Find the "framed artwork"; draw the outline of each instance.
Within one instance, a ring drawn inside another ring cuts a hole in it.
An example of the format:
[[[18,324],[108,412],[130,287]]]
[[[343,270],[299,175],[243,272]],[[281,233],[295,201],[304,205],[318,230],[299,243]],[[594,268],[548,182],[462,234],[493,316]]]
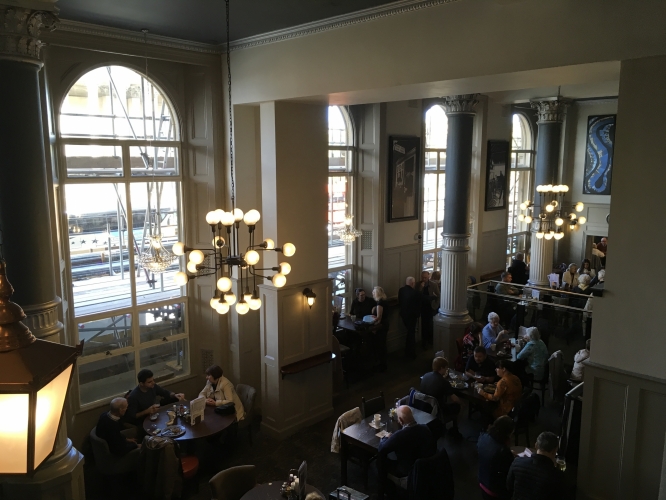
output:
[[[583,186],[583,194],[602,195],[611,195],[611,183],[616,115],[588,116],[586,153]]]
[[[420,137],[389,136],[389,145],[388,200],[387,218],[389,223],[401,221],[417,220],[419,212],[421,176],[421,170]]]
[[[510,151],[510,142],[502,140],[488,140],[487,156],[485,198],[485,211],[501,210],[506,209],[507,204],[506,197],[508,178]]]

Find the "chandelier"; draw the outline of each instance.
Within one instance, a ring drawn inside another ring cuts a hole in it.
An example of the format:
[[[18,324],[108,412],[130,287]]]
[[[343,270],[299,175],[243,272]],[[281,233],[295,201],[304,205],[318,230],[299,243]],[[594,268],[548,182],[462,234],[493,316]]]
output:
[[[338,235],[345,245],[351,245],[356,239],[362,235],[362,231],[356,229],[353,225],[353,216],[349,214],[345,216],[344,227],[335,231],[335,234]]]
[[[139,266],[153,273],[162,273],[168,269],[178,258],[163,247],[161,234],[157,235],[150,236],[149,248],[143,251],[139,258]]]
[[[564,238],[563,226],[566,221],[572,231],[579,225],[585,224],[587,221],[586,217],[576,215],[584,210],[584,205],[581,201],[576,203],[570,208],[574,211],[569,212],[563,208],[564,196],[569,190],[568,185],[552,185],[539,185],[536,189],[539,194],[540,202],[539,204],[540,212],[537,216],[536,225],[536,237],[540,239],[544,237],[547,241],[553,239],[558,240]],[[527,212],[527,214],[518,214],[518,220],[530,224],[534,221],[532,214],[534,207],[534,203],[528,200],[520,204],[520,209]]]
[[[276,267],[264,268],[256,267],[260,260],[260,252],[271,251],[282,253],[286,258],[295,255],[296,248],[292,243],[286,243],[281,247],[277,247],[272,239],[268,238],[259,244],[255,244],[255,227],[261,216],[257,210],[253,209],[245,213],[235,206],[235,180],[233,146],[233,131],[231,85],[229,10],[229,0],[226,0],[226,21],[228,88],[231,195],[232,210],[228,212],[220,209],[208,212],[205,219],[212,232],[212,249],[197,249],[188,247],[182,242],[175,243],[171,249],[174,254],[180,256],[188,254],[187,272],[177,272],[173,279],[180,286],[185,285],[190,279],[205,276],[216,276],[216,292],[210,300],[210,306],[220,314],[226,314],[234,303],[237,314],[245,315],[250,309],[258,310],[262,304],[257,288],[257,278],[270,280],[275,287],[280,288],[286,284],[286,276],[291,270],[290,264],[283,262]],[[249,232],[249,244],[243,254],[240,248],[239,233],[241,220],[246,226]],[[238,278],[238,296],[232,291],[234,275]],[[272,276],[265,276],[256,271],[276,271]]]

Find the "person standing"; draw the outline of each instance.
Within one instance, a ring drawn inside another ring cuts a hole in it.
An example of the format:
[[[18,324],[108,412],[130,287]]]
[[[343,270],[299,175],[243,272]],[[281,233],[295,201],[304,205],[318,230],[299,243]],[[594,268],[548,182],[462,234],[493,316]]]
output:
[[[510,267],[506,270],[513,276],[513,282],[518,284],[525,285],[527,284],[528,276],[529,275],[528,268],[524,261],[524,253],[517,253],[515,257],[512,261]]]
[[[422,299],[420,315],[421,317],[421,340],[423,350],[427,349],[433,345],[433,316],[432,301],[437,297],[430,288],[435,286],[430,280],[430,273],[427,271],[423,271],[421,277],[421,281],[419,285],[419,291]]]
[[[600,242],[596,244],[596,249],[601,252],[603,253],[603,257],[600,257],[601,266],[605,268],[608,249],[608,240],[606,237],[602,237],[604,238],[601,238]]]
[[[422,301],[421,296],[415,289],[415,278],[410,276],[406,278],[406,282],[405,286],[401,287],[398,292],[399,308],[400,316],[407,330],[405,350],[405,356],[414,359],[416,358],[415,337],[416,324],[421,313],[421,305]]]
[[[558,449],[558,438],[553,432],[543,432],[538,437],[535,445],[537,450],[536,454],[529,457],[516,457],[510,467],[507,479],[507,490],[512,493],[514,500],[559,500],[564,498],[564,473],[556,467],[556,456]]]
[[[373,301],[376,305],[373,310],[373,315],[376,317],[374,326],[372,329],[374,349],[378,359],[380,372],[385,372],[387,368],[387,352],[386,345],[387,335],[389,328],[389,322],[386,298],[387,297],[382,287],[375,286],[372,293],[373,297]]]
[[[508,416],[501,416],[489,427],[487,432],[480,435],[477,445],[479,458],[478,477],[483,499],[488,500],[508,500],[512,497],[506,487],[509,470],[514,460],[514,456],[510,448],[510,442],[515,428],[513,420]]]

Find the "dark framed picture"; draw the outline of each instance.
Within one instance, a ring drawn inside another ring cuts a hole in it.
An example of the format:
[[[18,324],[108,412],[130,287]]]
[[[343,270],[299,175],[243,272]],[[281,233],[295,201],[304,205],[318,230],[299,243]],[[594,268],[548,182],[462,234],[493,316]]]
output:
[[[485,211],[500,210],[505,209],[507,205],[506,196],[508,179],[510,150],[510,142],[501,140],[488,140],[487,156],[485,201]]]
[[[396,136],[389,136],[389,149],[388,194],[388,205],[387,216],[388,222],[408,221],[418,219],[420,194],[421,172],[420,138],[416,137]]]
[[[583,186],[583,194],[602,195],[610,195],[613,158],[616,115],[601,115],[597,116],[589,116],[588,121],[586,151]]]

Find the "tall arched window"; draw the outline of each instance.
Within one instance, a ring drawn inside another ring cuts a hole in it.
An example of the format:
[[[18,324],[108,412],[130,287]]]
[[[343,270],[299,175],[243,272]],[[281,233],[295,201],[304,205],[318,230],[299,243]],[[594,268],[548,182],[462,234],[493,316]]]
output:
[[[508,214],[507,259],[509,263],[515,254],[519,252],[526,252],[529,248],[530,239],[529,226],[525,223],[518,220],[520,212],[520,204],[527,200],[531,199],[531,188],[534,152],[531,126],[523,114],[515,113],[513,117],[511,152],[511,165],[509,181]]]
[[[64,281],[69,289],[70,327],[85,342],[83,354],[78,363],[80,404],[85,405],[121,394],[135,385],[137,371],[149,368],[157,380],[171,379],[189,374],[188,338],[183,290],[171,279],[180,266],[177,260],[163,273],[152,274],[139,265],[139,257],[151,247],[151,237],[161,236],[162,245],[169,251],[181,232],[181,183],[179,125],[172,106],[162,91],[136,71],[123,67],[106,65],[86,73],[71,87],[61,106],[59,117],[59,179],[63,208],[67,219],[62,219],[61,236],[67,261]]]
[[[328,198],[328,261],[329,277],[334,280],[334,294],[340,298],[340,306],[344,307],[345,302],[351,297],[351,272],[352,258],[350,245],[345,245],[336,232],[344,227],[345,215],[352,212],[352,175],[353,129],[346,109],[338,106],[329,106],[328,111],[329,143],[328,163],[329,167]]]
[[[446,150],[448,127],[448,120],[444,110],[440,105],[434,105],[425,113],[425,174],[424,178],[423,239],[422,243],[423,259],[423,270],[431,271],[441,269],[441,253],[444,212]]]

